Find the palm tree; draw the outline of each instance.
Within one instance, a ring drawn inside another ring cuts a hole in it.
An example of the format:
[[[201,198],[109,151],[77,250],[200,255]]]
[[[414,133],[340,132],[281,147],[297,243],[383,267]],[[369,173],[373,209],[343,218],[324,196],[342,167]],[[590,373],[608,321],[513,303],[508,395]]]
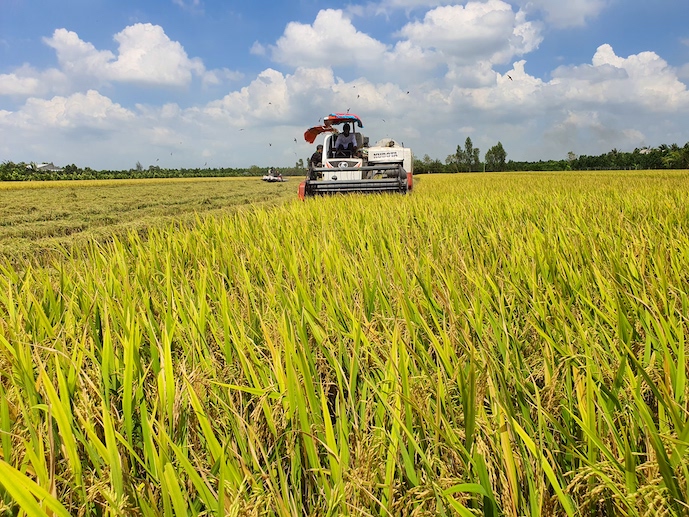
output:
[[[663,162],[666,167],[674,169],[689,169],[689,142],[688,142],[681,148],[676,144],[672,144],[663,158]]]

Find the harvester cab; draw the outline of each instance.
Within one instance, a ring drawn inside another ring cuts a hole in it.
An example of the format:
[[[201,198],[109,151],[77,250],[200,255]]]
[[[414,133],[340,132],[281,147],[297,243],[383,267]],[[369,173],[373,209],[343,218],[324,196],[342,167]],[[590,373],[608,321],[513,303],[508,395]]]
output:
[[[322,167],[316,167],[310,162],[306,179],[299,185],[299,195],[301,199],[311,196],[351,192],[373,193],[388,192],[405,193],[413,188],[413,155],[410,148],[405,148],[391,139],[384,139],[370,147],[368,138],[359,130],[363,128],[363,123],[357,115],[346,113],[333,113],[324,118],[323,125],[311,127],[304,134],[305,140],[313,144],[318,136],[323,135]],[[342,131],[344,136],[351,132],[351,136],[346,138],[352,145],[338,145],[338,137]]]

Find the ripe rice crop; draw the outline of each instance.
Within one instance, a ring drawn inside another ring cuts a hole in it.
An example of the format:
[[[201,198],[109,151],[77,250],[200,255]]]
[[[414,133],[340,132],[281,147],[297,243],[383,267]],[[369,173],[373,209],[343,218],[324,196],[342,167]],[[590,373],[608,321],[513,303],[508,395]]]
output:
[[[0,502],[11,515],[415,515],[684,515],[689,501],[689,437],[686,338],[689,328],[689,172],[588,174],[475,174],[422,177],[410,196],[339,196],[251,209],[221,216],[200,216],[192,227],[169,226],[74,246],[48,262],[4,262],[0,284]]]

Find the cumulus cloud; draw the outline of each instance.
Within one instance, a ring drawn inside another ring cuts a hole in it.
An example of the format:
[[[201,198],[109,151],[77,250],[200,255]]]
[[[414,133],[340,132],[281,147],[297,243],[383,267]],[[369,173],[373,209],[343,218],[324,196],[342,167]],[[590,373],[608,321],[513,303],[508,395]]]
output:
[[[62,69],[68,73],[82,75],[96,75],[103,74],[108,68],[111,61],[115,59],[114,53],[107,51],[99,51],[90,43],[82,41],[76,33],[65,29],[56,29],[51,38],[44,38],[44,42],[56,51],[58,61]]]
[[[0,154],[12,156],[15,161],[53,161],[58,164],[79,163],[85,166],[108,168],[109,164],[119,162],[119,158],[113,158],[113,153],[126,155],[134,145],[150,145],[142,139],[137,141],[136,114],[93,90],[68,96],[55,96],[49,99],[29,98],[21,108],[15,111],[0,112],[0,133],[4,134],[0,146]],[[124,169],[130,167],[120,163]]]
[[[43,93],[43,90],[40,79],[22,74],[14,73],[9,74],[0,74],[0,95],[34,95]]]
[[[113,102],[108,98],[93,90],[89,90],[85,93],[77,93],[68,97],[58,96],[46,100],[35,98],[29,99],[22,110],[17,115],[20,124],[39,125],[45,128],[73,128],[77,127],[96,128],[115,128],[122,122],[132,120],[134,116],[132,112]]]
[[[98,50],[90,43],[82,41],[76,33],[63,29],[56,29],[51,38],[46,38],[45,42],[56,50],[59,63],[63,70],[80,75],[100,77],[106,80],[177,86],[188,84],[191,80],[192,72],[203,73],[203,65],[199,59],[190,59],[180,44],[169,39],[161,27],[147,23],[137,23],[116,34],[114,39],[119,45],[119,52],[117,56],[107,50]]]
[[[204,70],[204,66],[199,58],[190,59],[179,42],[174,42],[169,39],[160,26],[149,24],[136,24],[126,28],[115,36],[115,41],[119,42],[119,54],[117,59],[112,65],[111,73],[113,78],[124,81],[137,81],[155,84],[184,85],[191,81],[192,73],[201,74]]]
[[[92,43],[82,41],[76,33],[65,29],[57,29],[50,38],[44,38],[45,43],[55,49],[60,67],[65,74],[80,79],[85,79],[96,85],[111,82],[136,83],[154,86],[187,86],[194,76],[198,76],[207,84],[213,84],[225,79],[237,79],[237,74],[228,70],[206,70],[200,58],[189,57],[180,43],[169,39],[162,27],[148,23],[138,23],[125,28],[113,37],[118,44],[117,55],[108,50],[97,50]]]
[[[616,55],[610,44],[603,44],[597,50],[590,65],[571,67],[560,67],[554,71],[552,83],[565,98],[571,101],[625,106],[626,110],[630,106],[656,113],[666,113],[689,108],[689,96],[686,85],[679,80],[676,71],[654,52],[644,52],[624,58]]]
[[[297,68],[294,74],[285,75],[273,69],[267,69],[260,73],[249,85],[231,93],[219,100],[208,103],[202,110],[202,114],[221,120],[234,127],[239,128],[251,123],[257,124],[263,121],[286,120],[307,120],[305,113],[313,112],[318,114],[319,107],[331,101],[333,88],[336,82],[331,68]],[[333,111],[331,106],[325,109]]]
[[[399,40],[393,45],[387,45],[358,30],[342,10],[325,10],[319,12],[313,24],[290,23],[276,43],[270,47],[272,59],[278,63],[294,67],[303,66],[326,67],[357,70],[376,82],[392,76],[403,85],[431,76],[438,70],[448,74],[448,80],[462,80],[467,84],[481,84],[487,80],[482,71],[496,64],[504,64],[537,48],[542,40],[540,24],[527,20],[524,11],[514,12],[509,4],[501,0],[489,0],[485,2],[471,1],[466,6],[458,5],[440,6],[428,11],[422,20],[408,23],[393,35]],[[256,42],[251,52],[258,55],[265,53],[265,47]]]
[[[3,95],[17,97],[42,96],[51,93],[60,93],[65,91],[67,87],[67,79],[64,73],[56,69],[49,69],[42,71],[36,69],[28,65],[25,65],[8,74],[0,74],[0,96]]]
[[[686,111],[689,107],[689,92],[685,84],[678,79],[677,72],[654,52],[644,52],[626,57],[617,56],[610,45],[600,45],[590,63],[560,67],[553,71],[551,80],[547,82],[531,75],[525,70],[526,60],[514,62],[511,69],[504,74],[494,73],[495,83],[481,86],[475,85],[465,86],[458,84],[448,91],[448,102],[456,105],[461,102],[463,108],[487,113],[493,120],[503,119],[509,121],[527,116],[536,117],[547,117],[557,113],[559,119],[563,110],[574,113],[584,111],[593,112],[598,111],[621,117],[642,115],[650,117]]]
[[[511,6],[501,0],[489,0],[485,2],[469,2],[466,6],[458,5],[439,7],[428,12],[422,21],[409,23],[399,31],[399,35],[424,48],[436,49],[462,63],[485,61],[492,63],[504,63],[513,57],[525,54],[536,49],[542,40],[539,27],[536,23],[527,21],[523,12],[514,13]]]
[[[272,59],[277,62],[294,66],[363,66],[375,64],[387,50],[386,45],[362,32],[358,31],[341,10],[328,9],[320,11],[312,25],[293,22],[288,24],[283,34],[272,48]]]

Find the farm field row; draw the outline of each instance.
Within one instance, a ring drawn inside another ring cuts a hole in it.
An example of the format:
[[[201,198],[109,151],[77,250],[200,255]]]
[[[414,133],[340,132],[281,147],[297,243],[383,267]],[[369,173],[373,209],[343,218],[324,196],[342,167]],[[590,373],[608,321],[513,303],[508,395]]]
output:
[[[163,225],[174,221],[181,223],[193,220],[196,214],[213,213],[219,214],[234,210],[239,206],[258,203],[278,203],[295,197],[299,178],[280,184],[268,184],[257,178],[199,178],[193,179],[97,180],[82,181],[0,182],[0,254],[11,255],[28,254],[95,238],[102,239],[114,234],[121,235],[129,231],[144,231],[149,227]]]
[[[172,222],[100,241],[73,242],[44,261],[5,261],[0,281],[0,510],[31,515],[396,515],[617,516],[683,515],[689,503],[689,393],[686,346],[689,324],[689,171],[658,172],[431,175],[418,178],[410,196],[344,196],[252,206],[246,209],[203,214],[182,225]]]

